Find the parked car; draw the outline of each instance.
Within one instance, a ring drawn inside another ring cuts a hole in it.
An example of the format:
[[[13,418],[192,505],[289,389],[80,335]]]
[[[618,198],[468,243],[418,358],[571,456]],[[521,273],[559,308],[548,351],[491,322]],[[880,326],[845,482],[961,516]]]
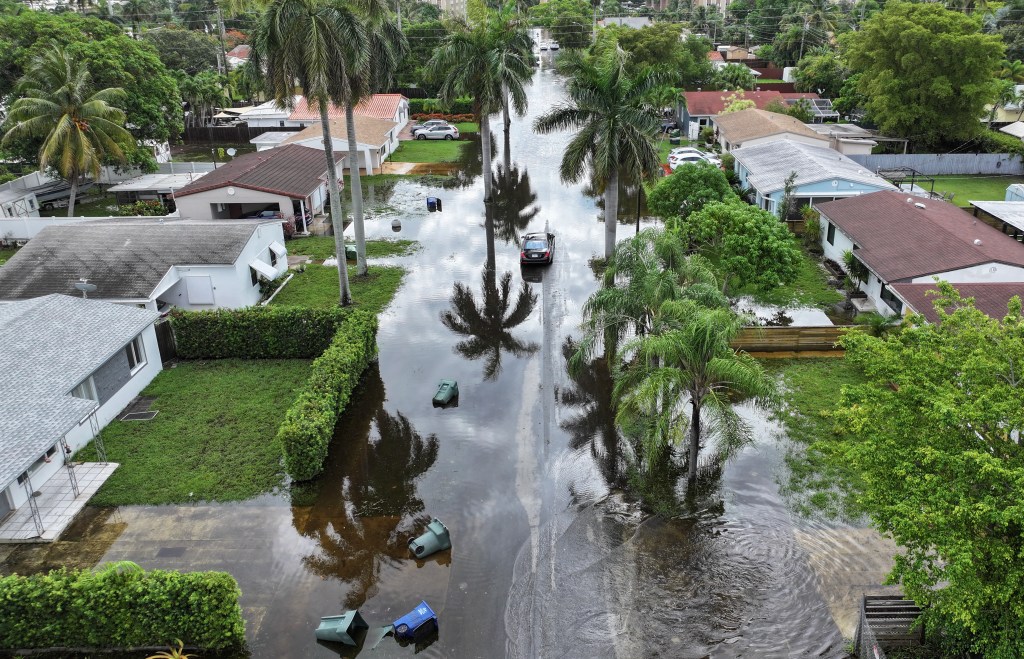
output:
[[[415,136],[420,130],[427,130],[436,126],[448,126],[449,122],[442,119],[432,119],[414,125],[412,129],[412,134]]]
[[[702,162],[706,162],[717,167],[721,167],[721,160],[714,155],[700,151],[691,147],[684,147],[679,149],[675,149],[669,154],[668,161],[668,165],[673,171],[683,164],[694,164]]]
[[[520,257],[521,264],[549,264],[553,262],[555,246],[555,235],[552,233],[531,233],[523,236],[522,241],[522,247]]]
[[[250,212],[243,215],[242,219],[278,219],[283,218],[283,214],[277,210],[271,209],[265,209],[263,210]]]
[[[415,132],[415,139],[419,140],[428,139],[438,139],[453,140],[459,138],[459,132],[456,126],[446,125],[440,126],[435,126]]]

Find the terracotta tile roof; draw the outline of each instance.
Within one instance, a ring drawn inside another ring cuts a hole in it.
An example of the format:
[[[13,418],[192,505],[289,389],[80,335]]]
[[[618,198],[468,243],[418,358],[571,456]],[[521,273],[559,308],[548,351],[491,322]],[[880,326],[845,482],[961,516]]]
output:
[[[681,94],[685,100],[688,113],[692,116],[711,116],[718,115],[725,107],[728,99],[733,98],[753,101],[758,109],[762,109],[772,101],[785,102],[782,94],[776,91],[740,91],[736,92],[726,91],[693,91]]]
[[[357,143],[378,147],[387,143],[391,138],[398,125],[395,121],[381,119],[355,114],[355,123]],[[301,142],[315,138],[318,144],[322,144],[322,130],[321,123],[317,122],[299,132],[289,135],[282,144]],[[347,141],[347,121],[343,118],[329,120],[331,135],[335,138]]]
[[[716,50],[712,50],[707,53],[707,59],[710,61],[718,61],[725,62],[724,58],[722,54]]]
[[[229,186],[233,186],[283,195],[298,199],[310,195],[326,178],[327,164],[322,150],[311,149],[300,145],[292,144],[260,152],[245,154],[220,167],[176,192],[176,198]],[[335,152],[336,162],[340,163],[345,158],[345,153]]]
[[[354,109],[355,114],[381,119],[391,119],[397,114],[399,106],[405,97],[400,94],[375,94],[360,102]],[[304,96],[297,96],[295,107],[288,120],[297,121],[318,120],[320,115],[317,108],[312,108],[308,105],[307,100]],[[345,118],[345,109],[331,104],[328,109],[328,117],[332,119]]]
[[[818,210],[859,246],[855,253],[859,259],[884,280],[893,283],[994,262],[1024,267],[1024,245],[949,203],[910,196],[903,192],[879,192],[815,205]]]
[[[752,108],[736,112],[718,115],[713,120],[722,135],[733,145],[739,145],[748,140],[775,135],[787,133],[821,140],[823,145],[827,145],[828,140],[822,137],[795,118],[790,116],[758,109]]]
[[[1007,314],[1007,305],[1012,297],[1017,296],[1024,300],[1024,282],[1014,283],[962,283],[953,285],[964,298],[974,298],[976,308],[992,318],[1001,319]],[[898,283],[890,286],[913,310],[924,315],[928,321],[935,323],[939,321],[939,317],[934,307],[935,295],[938,291],[936,285],[931,283]]]
[[[250,58],[251,48],[248,44],[239,44],[226,53],[227,57],[234,57],[240,59],[246,59]]]

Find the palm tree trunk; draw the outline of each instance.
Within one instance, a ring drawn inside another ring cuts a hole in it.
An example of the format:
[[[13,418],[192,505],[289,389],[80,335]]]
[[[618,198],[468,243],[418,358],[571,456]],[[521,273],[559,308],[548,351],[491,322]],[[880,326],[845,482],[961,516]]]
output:
[[[503,155],[505,170],[505,174],[507,177],[511,175],[511,164],[510,141],[509,131],[507,129],[504,134]]]
[[[357,276],[366,276],[368,271],[366,259],[366,245],[363,212],[363,204],[359,168],[359,155],[354,122],[354,107],[350,102],[346,107],[346,117],[350,175],[350,183],[357,255]],[[367,160],[367,169],[371,163]]]
[[[507,138],[510,128],[511,120],[509,108],[509,96],[507,86],[503,84],[502,94],[503,101],[502,105],[504,129]]]
[[[333,141],[328,138],[331,134],[328,118],[328,108],[326,99],[320,98],[318,103],[322,130],[322,134],[329,139],[324,139],[324,149],[327,165],[331,220],[335,240],[336,254],[338,261],[340,297],[339,302],[340,306],[348,306],[352,302],[350,293],[346,259],[345,255],[343,229],[344,225],[343,202],[339,184],[336,164],[333,151]]]
[[[491,163],[492,159],[491,146],[491,139],[489,123],[489,108],[483,105],[480,110],[480,129],[483,163],[484,197],[484,202],[490,202],[492,198],[492,170]]]
[[[607,178],[604,196],[605,207],[604,211],[605,233],[605,256],[606,260],[610,260],[614,253],[616,242],[618,191],[618,172],[614,167]]]
[[[76,174],[71,177],[71,185],[67,218],[73,217],[74,210],[79,183],[78,182],[79,176]]]
[[[693,406],[691,421],[691,439],[689,448],[688,463],[688,486],[692,487],[695,484],[697,475],[697,463],[700,445],[700,420],[701,402],[696,397],[691,401]]]
[[[485,204],[485,222],[486,244],[486,269],[493,275],[496,269],[495,246],[495,236],[493,216],[493,207],[489,204]]]

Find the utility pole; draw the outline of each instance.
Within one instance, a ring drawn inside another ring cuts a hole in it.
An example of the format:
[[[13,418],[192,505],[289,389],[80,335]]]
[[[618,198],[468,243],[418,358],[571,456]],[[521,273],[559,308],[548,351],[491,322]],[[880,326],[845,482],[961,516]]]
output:
[[[218,33],[221,50],[221,59],[223,62],[223,81],[225,93],[228,95],[229,104],[231,102],[230,91],[228,81],[228,68],[226,44],[226,37],[224,24],[221,10],[219,6],[217,7]]]
[[[803,24],[803,29],[801,34],[801,38],[800,53],[798,58],[798,62],[802,59],[802,55],[804,48],[804,42],[806,34],[808,27],[808,22],[805,17]]]
[[[401,7],[401,0],[396,0],[397,12],[397,20],[398,28],[401,32],[402,28]]]

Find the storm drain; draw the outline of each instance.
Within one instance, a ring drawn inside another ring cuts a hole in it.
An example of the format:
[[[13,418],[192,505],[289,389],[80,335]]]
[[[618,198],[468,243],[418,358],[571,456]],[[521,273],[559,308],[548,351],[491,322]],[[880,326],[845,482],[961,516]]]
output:
[[[186,550],[186,547],[165,547],[158,550],[157,557],[160,558],[170,558],[183,556]]]

